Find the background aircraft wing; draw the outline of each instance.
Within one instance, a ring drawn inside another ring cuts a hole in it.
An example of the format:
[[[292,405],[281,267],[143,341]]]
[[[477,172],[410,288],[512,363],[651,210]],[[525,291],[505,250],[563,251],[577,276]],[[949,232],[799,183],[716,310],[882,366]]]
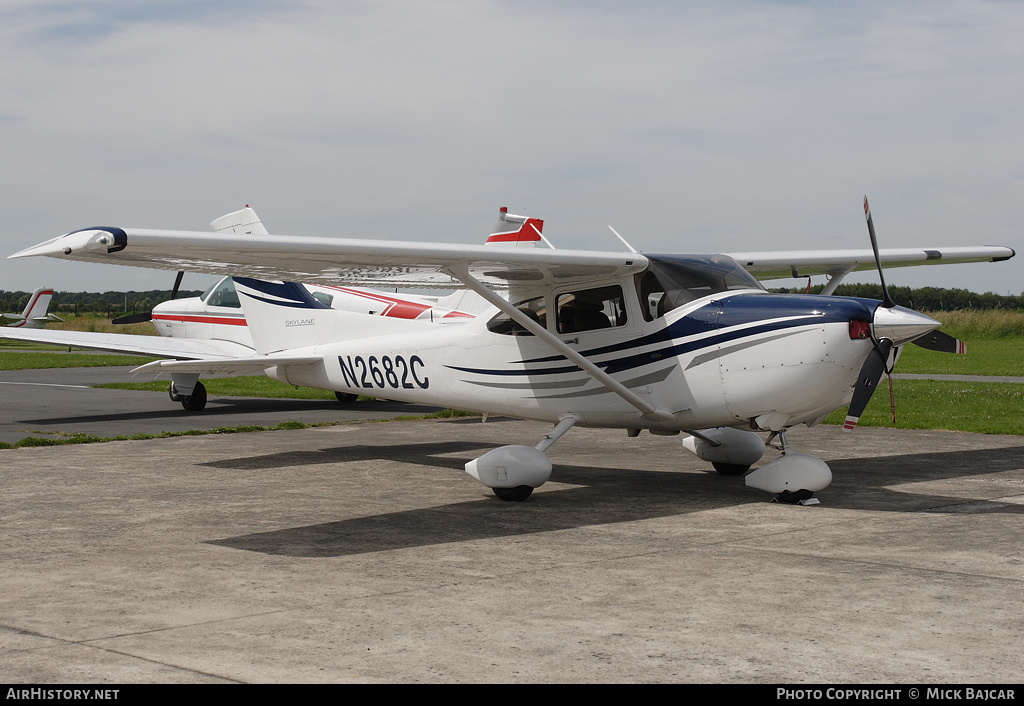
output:
[[[759,280],[806,277],[827,274],[833,275],[865,270],[876,270],[876,265],[873,251],[869,249],[857,250],[835,250],[725,253],[736,261]],[[1012,248],[998,246],[882,249],[879,253],[882,265],[886,268],[908,266],[998,261],[1011,258],[1015,254]]]
[[[20,329],[0,328],[0,339],[5,339],[98,350],[110,352],[169,358],[196,360],[251,357],[254,353],[251,348],[230,341],[141,335],[49,330],[45,329]]]
[[[462,288],[462,284],[446,273],[446,268],[468,267],[474,276],[498,288],[523,284],[547,284],[640,272],[649,264],[641,254],[521,248],[497,248],[478,245],[421,243],[251,234],[241,238],[237,235],[201,232],[106,228],[94,228],[69,233],[18,253],[10,257],[49,256],[64,259],[206,273],[318,284],[348,284],[373,287]]]

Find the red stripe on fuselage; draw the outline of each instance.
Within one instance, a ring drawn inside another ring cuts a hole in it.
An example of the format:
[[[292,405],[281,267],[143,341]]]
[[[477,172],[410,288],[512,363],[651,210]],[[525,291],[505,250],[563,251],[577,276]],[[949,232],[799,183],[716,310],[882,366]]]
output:
[[[323,288],[337,291],[376,302],[389,305],[381,315],[394,318],[415,319],[429,309],[434,308],[430,305],[412,302],[399,298],[336,286],[322,284]]]
[[[212,316],[182,315],[154,314],[152,320],[175,321],[182,322],[199,323],[222,324],[240,326],[248,326],[244,317],[226,316],[222,317]]]

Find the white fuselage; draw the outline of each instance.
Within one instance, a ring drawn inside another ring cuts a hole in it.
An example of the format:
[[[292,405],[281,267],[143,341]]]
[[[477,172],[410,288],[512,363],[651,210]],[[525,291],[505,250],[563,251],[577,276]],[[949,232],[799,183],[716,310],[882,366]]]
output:
[[[643,320],[637,300],[630,298],[625,325],[559,336],[568,344],[657,409],[671,411],[673,420],[645,418],[635,407],[532,335],[497,335],[486,326],[493,310],[460,327],[442,327],[380,320],[364,325],[359,338],[344,335],[354,319],[323,310],[311,310],[280,325],[292,325],[293,341],[308,344],[300,350],[323,356],[323,364],[271,369],[267,373],[291,384],[553,422],[570,413],[589,426],[666,429],[690,429],[757,424],[778,430],[797,423],[811,423],[849,402],[855,380],[872,345],[871,340],[851,340],[849,317],[871,314],[860,301],[768,294],[761,291],[742,291],[696,300],[654,321]]]

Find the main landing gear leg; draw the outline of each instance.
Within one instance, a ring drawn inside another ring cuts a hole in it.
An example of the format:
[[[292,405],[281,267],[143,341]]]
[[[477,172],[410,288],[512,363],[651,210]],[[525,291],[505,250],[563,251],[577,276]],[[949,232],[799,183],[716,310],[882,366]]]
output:
[[[187,411],[200,411],[205,408],[207,401],[207,392],[202,383],[197,381],[194,386],[191,393],[187,395],[181,394],[176,387],[174,382],[170,383],[168,393],[171,401],[180,402],[183,408]]]
[[[813,496],[814,492],[828,487],[832,479],[831,470],[823,461],[813,456],[792,451],[787,441],[785,430],[771,432],[767,444],[781,451],[781,456],[750,473],[745,478],[746,485],[773,493],[773,502],[808,505],[819,502]],[[774,439],[778,439],[778,445],[771,444]]]

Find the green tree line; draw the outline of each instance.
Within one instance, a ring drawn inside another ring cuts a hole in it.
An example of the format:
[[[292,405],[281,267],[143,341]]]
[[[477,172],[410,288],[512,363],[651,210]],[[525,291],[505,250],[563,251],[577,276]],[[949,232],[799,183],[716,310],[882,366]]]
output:
[[[920,311],[948,311],[973,309],[982,310],[1024,310],[1024,295],[998,295],[990,292],[981,294],[964,289],[953,289],[929,287],[917,288],[894,286],[889,288],[889,292],[896,304]],[[879,300],[883,299],[881,284],[843,284],[838,286],[835,292],[837,296],[859,297]],[[776,292],[806,292],[806,289],[775,289]],[[811,293],[815,294],[820,293],[824,285],[811,286]]]
[[[147,312],[160,302],[170,299],[171,290],[137,291],[111,291],[99,293],[81,292],[55,292],[49,310],[58,315],[62,312],[78,315],[80,314],[93,313],[115,316],[126,313]],[[0,290],[0,311],[19,314],[27,304],[33,293],[29,292]],[[177,298],[195,297],[202,294],[202,290],[179,290]]]

